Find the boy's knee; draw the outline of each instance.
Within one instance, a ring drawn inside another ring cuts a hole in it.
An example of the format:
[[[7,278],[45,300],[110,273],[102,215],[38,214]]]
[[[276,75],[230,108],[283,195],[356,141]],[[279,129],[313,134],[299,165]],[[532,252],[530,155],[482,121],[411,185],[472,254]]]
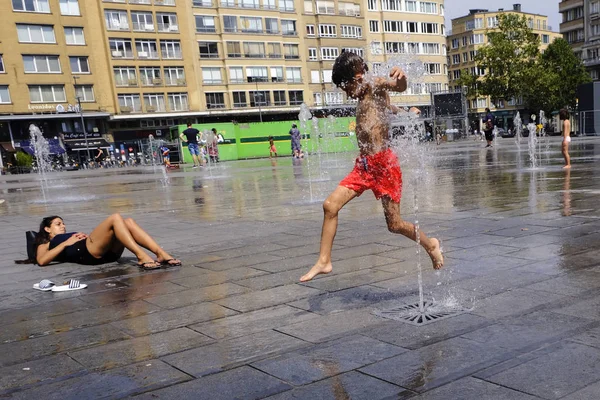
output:
[[[110,216],[110,217],[113,221],[116,220],[123,220],[123,218],[120,213],[115,213]]]
[[[339,211],[339,209],[336,204],[329,200],[325,200],[323,204],[323,210],[325,215],[328,216],[336,216]]]

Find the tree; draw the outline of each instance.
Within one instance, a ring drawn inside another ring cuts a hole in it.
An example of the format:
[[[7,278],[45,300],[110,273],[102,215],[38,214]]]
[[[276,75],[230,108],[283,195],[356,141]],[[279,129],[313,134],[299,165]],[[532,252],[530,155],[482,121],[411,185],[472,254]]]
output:
[[[500,99],[510,99],[522,96],[527,88],[531,86],[536,76],[535,72],[539,59],[539,37],[534,34],[532,29],[528,27],[527,19],[523,16],[502,13],[498,15],[498,26],[495,30],[487,30],[488,44],[480,48],[475,58],[479,67],[485,68],[486,74],[479,82],[479,93],[483,95],[489,95],[493,101]]]
[[[456,82],[457,85],[461,87],[466,87],[468,91],[468,97],[472,98],[478,96],[479,92],[479,84],[478,77],[470,73],[468,69],[462,70],[459,78]]]
[[[556,38],[548,47],[544,53],[540,56],[537,69],[529,87],[525,89],[523,96],[525,104],[532,110],[543,110],[547,113],[558,110],[564,107],[575,109],[576,105],[576,92],[579,85],[592,81],[582,62],[573,52],[567,41],[562,38]]]

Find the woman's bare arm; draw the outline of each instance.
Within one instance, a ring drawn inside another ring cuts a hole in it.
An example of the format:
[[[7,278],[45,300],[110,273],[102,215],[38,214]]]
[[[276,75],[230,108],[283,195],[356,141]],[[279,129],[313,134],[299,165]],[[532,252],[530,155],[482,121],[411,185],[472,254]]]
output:
[[[88,236],[80,232],[72,235],[69,239],[61,243],[54,248],[49,250],[50,243],[46,243],[39,245],[37,249],[36,260],[39,266],[46,266],[49,264],[67,247],[74,244],[79,241],[84,239]]]

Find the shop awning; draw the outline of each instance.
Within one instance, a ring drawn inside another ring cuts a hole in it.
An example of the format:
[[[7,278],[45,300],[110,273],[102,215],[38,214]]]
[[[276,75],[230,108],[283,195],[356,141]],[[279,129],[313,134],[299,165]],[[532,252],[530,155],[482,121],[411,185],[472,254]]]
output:
[[[15,148],[13,146],[11,142],[0,142],[0,146],[6,151],[9,152],[15,152]]]
[[[65,143],[68,148],[73,151],[84,151],[88,149],[97,149],[98,147],[103,148],[110,148],[111,146],[105,139],[99,139],[88,139],[88,144],[87,148],[85,140],[67,141]]]
[[[53,139],[48,139],[49,153],[52,154],[61,154],[65,153],[65,149],[61,146],[59,140]],[[20,147],[16,147],[15,150],[21,149],[28,153],[28,154],[35,155],[34,147],[30,145],[30,141],[23,141],[20,143]]]

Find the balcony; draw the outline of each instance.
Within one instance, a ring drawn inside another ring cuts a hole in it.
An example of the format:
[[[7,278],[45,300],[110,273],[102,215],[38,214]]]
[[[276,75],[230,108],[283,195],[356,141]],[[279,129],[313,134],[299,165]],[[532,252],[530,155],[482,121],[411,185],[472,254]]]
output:
[[[238,32],[238,28],[236,27],[224,27],[224,32],[227,33],[236,33]]]
[[[216,28],[214,27],[196,27],[196,33],[216,33]]]
[[[107,30],[116,31],[129,31],[130,29],[129,25],[126,20],[122,22],[116,21],[109,21],[111,22],[107,22],[107,26],[106,28]]]
[[[154,5],[159,6],[175,6],[175,0],[154,0]]]
[[[240,8],[253,9],[259,9],[260,7],[260,5],[256,3],[243,3],[243,0],[239,6]]]
[[[292,105],[301,105],[304,101],[303,99],[299,99],[295,100],[296,99],[290,99],[290,100],[289,104]]]
[[[204,79],[202,83],[204,84],[202,85],[219,85],[223,84],[223,83],[222,79]]]
[[[285,100],[277,100],[279,101],[274,101],[273,104],[275,106],[285,106],[287,105],[287,101]]]
[[[115,79],[115,85],[118,87],[137,87],[138,83],[137,79],[131,78],[133,79],[129,79],[117,77]]]
[[[274,83],[282,83],[286,81],[282,78],[284,77],[271,77],[271,82]]]
[[[149,105],[145,107],[145,111],[148,112],[166,112],[166,107],[163,106]]]
[[[243,33],[260,34],[264,33],[265,32],[261,29],[254,29],[242,28],[241,31]]]
[[[235,1],[231,0],[232,1],[221,1],[220,3],[220,7],[232,7],[230,8],[236,7]]]
[[[583,29],[584,25],[584,18],[582,17],[583,18],[576,19],[566,22],[561,23],[559,28],[561,33],[565,33],[571,30],[578,29]]]
[[[298,55],[287,54],[283,57],[286,59],[300,59],[300,56]]]
[[[559,3],[559,12],[562,13],[572,8],[577,7],[584,6],[584,0],[564,0]]]
[[[207,103],[207,109],[222,109],[226,107],[224,103]]]
[[[279,34],[279,30],[277,29],[266,29],[265,33],[266,32],[268,34]]]
[[[133,22],[133,30],[136,31],[146,31],[153,32],[155,31],[155,27],[154,24],[141,23],[137,22]]]
[[[164,23],[160,22],[157,24],[158,32],[169,33],[177,33],[179,32],[179,28],[177,24]]]
[[[228,53],[227,56],[229,58],[242,58],[242,54],[240,53]]]
[[[142,86],[153,86],[151,87],[163,86],[163,80],[159,78],[152,78],[154,79],[147,78],[142,76],[141,80]]]
[[[317,10],[317,14],[322,14],[335,15],[335,8],[323,7],[319,7]]]
[[[345,16],[360,17],[360,15],[361,15],[359,11],[351,10],[340,10],[338,14],[341,16]]]
[[[174,51],[162,52],[162,58],[167,60],[176,59],[181,59],[183,58],[182,53],[179,49],[178,51]]]
[[[193,7],[205,7],[209,8],[214,6],[213,5],[212,1],[208,0],[193,0]]]
[[[301,84],[302,82],[302,80],[300,79],[289,79],[288,78],[287,83],[294,84]]]
[[[182,78],[166,78],[165,80],[165,84],[168,86],[186,86],[186,80]]]
[[[586,58],[588,59],[583,59],[583,63],[586,67],[595,66],[600,64],[600,58]]]
[[[233,105],[234,108],[241,108],[248,107],[248,106],[247,102],[234,102]]]
[[[129,0],[129,3],[132,4],[149,5],[151,4],[151,0]]]
[[[115,50],[111,52],[111,54],[113,59],[132,59],[133,57],[133,51],[127,50],[124,51],[120,50]]]
[[[297,31],[284,31],[281,33],[285,36],[296,36],[298,35]]]
[[[247,58],[265,58],[265,55],[263,54],[252,54],[246,53],[245,56]]]
[[[280,12],[295,12],[295,8],[291,8],[281,7],[279,9]]]
[[[248,76],[247,78],[247,82],[249,83],[262,82],[268,82],[268,77],[258,76]]]
[[[142,111],[140,105],[137,105],[133,106],[120,106],[120,112],[124,114],[136,113],[140,113]]]
[[[138,59],[159,59],[159,55],[157,51],[138,51],[137,53]]]
[[[200,59],[212,59],[219,58],[219,54],[217,53],[200,53]]]
[[[273,53],[268,55],[268,58],[274,59],[278,59],[282,57],[282,54],[278,53]]]

